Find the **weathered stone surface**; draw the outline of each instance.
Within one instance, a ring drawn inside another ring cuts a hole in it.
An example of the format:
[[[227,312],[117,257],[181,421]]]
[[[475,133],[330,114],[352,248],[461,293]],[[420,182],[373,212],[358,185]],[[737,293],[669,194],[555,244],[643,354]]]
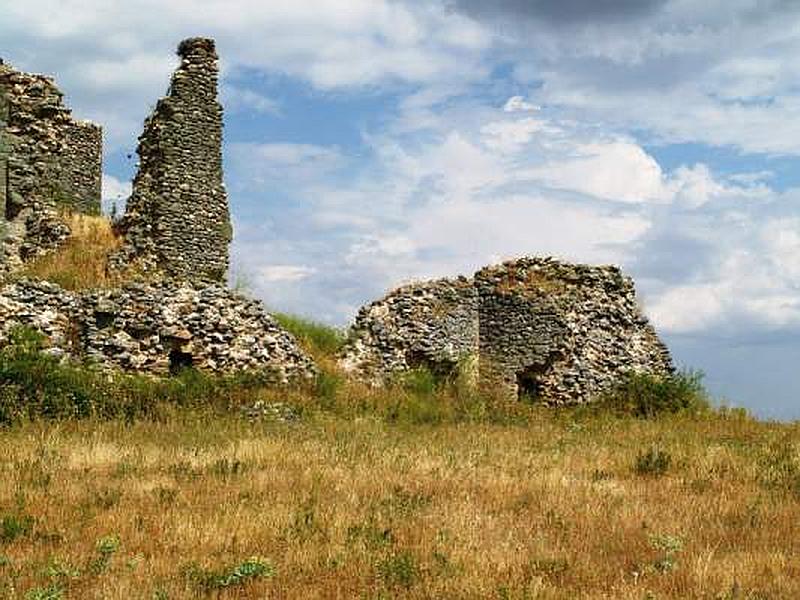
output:
[[[91,214],[100,213],[102,145],[101,128],[91,123],[73,120],[69,109],[63,104],[63,95],[50,77],[19,72],[0,61],[0,276],[18,269],[24,261],[58,246],[69,234],[69,228],[59,217],[59,211],[64,209]]]
[[[270,370],[279,382],[312,378],[317,373],[313,362],[298,346],[295,339],[281,328],[264,310],[260,302],[246,298],[220,285],[193,286],[162,283],[151,285],[134,284],[121,289],[99,290],[81,293],[69,292],[52,283],[22,280],[0,288],[0,344],[4,343],[11,328],[18,325],[30,326],[47,336],[53,352],[91,361],[108,368],[165,375],[186,365],[218,373],[246,370]]]
[[[445,279],[404,286],[360,309],[352,329],[353,335],[340,362],[344,369],[376,383],[415,367],[424,366],[443,374],[455,370],[460,361],[475,353],[478,345],[478,330],[477,294],[472,282],[465,278]]]
[[[524,393],[548,404],[565,404],[590,400],[619,381],[629,371],[665,374],[673,370],[670,354],[638,307],[633,282],[615,266],[592,266],[566,263],[547,258],[523,258],[479,270],[474,279],[478,295],[480,334],[479,339],[480,377],[483,384],[515,398]]]
[[[167,97],[161,99],[146,121],[137,150],[140,160],[139,169],[133,183],[133,193],[126,206],[126,211],[117,228],[125,237],[123,248],[112,260],[113,267],[124,268],[135,260],[143,270],[182,280],[223,282],[228,268],[228,248],[232,235],[227,198],[223,182],[222,161],[222,108],[217,99],[218,60],[213,39],[192,38],[182,41],[178,48],[181,64],[174,74]]]
[[[529,396],[549,404],[587,402],[620,380],[627,371],[667,374],[673,370],[670,355],[637,305],[633,282],[616,267],[577,265],[546,258],[527,257],[482,269],[471,279],[445,280],[405,286],[360,310],[340,363],[346,370],[376,383],[420,364],[444,372],[471,357],[478,362],[480,383],[486,388],[511,398]]]

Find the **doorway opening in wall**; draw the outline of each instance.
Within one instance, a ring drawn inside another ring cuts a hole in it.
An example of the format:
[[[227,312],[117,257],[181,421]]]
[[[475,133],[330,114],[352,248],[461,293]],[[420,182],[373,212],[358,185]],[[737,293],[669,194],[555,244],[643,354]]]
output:
[[[193,357],[191,353],[180,351],[182,350],[174,349],[169,353],[169,369],[171,375],[176,375],[185,369],[193,366]]]
[[[551,366],[547,363],[543,364],[539,364],[531,365],[517,372],[516,377],[517,391],[519,400],[532,403],[540,401],[544,390],[542,381]]]

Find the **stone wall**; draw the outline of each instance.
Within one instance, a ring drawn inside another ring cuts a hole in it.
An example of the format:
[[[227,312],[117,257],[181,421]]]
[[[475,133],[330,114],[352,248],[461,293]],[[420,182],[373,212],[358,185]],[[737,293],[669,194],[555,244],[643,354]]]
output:
[[[0,275],[18,268],[22,261],[45,252],[61,243],[70,233],[58,215],[63,208],[95,215],[100,212],[102,157],[102,130],[95,124],[73,120],[70,109],[63,104],[63,95],[50,77],[20,72],[0,61],[0,238]]]
[[[183,40],[178,49],[182,62],[174,74],[167,97],[161,99],[146,121],[137,150],[141,162],[133,183],[133,191],[118,229],[126,238],[122,249],[111,264],[122,268],[135,261],[146,271],[153,271],[176,279],[223,282],[228,268],[228,248],[232,235],[227,198],[223,182],[222,161],[222,109],[217,100],[218,61],[213,40],[198,38]]]
[[[566,404],[591,399],[621,380],[625,372],[631,371],[664,374],[672,371],[671,356],[637,305],[633,282],[616,267],[577,265],[546,258],[524,258],[481,269],[474,277],[478,296],[480,331],[479,353],[481,382],[509,397],[529,396],[549,404]]]
[[[481,385],[492,392],[510,398],[529,397],[548,404],[587,402],[618,382],[629,371],[663,374],[672,372],[671,356],[637,305],[633,282],[616,267],[577,265],[546,258],[523,258],[480,270],[473,279],[445,280],[405,286],[360,310],[340,362],[344,369],[372,382],[382,382],[417,365],[425,365],[442,372],[471,356],[477,360]]]
[[[260,302],[243,297],[219,285],[197,287],[162,283],[154,285],[131,285],[122,289],[69,292],[52,283],[23,280],[0,287],[0,345],[5,341],[10,330],[17,325],[31,326],[49,339],[49,352],[87,360],[106,368],[165,375],[187,365],[206,371],[223,373],[244,370],[267,370],[273,372],[277,382],[311,379],[317,373],[313,362],[299,347],[293,337],[282,329],[264,310]]]
[[[415,367],[424,366],[439,374],[446,375],[456,370],[460,363],[474,354],[478,343],[477,299],[476,290],[467,278],[443,279],[401,287],[383,298],[364,307],[359,311],[352,329],[353,334],[341,363],[344,369],[376,383]]]

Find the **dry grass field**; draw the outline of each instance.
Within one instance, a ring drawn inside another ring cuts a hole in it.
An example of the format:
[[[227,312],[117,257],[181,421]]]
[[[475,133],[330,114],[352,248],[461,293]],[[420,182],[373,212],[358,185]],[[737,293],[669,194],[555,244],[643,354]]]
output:
[[[367,416],[352,419],[319,411],[290,422],[250,421],[234,414],[179,409],[156,420],[36,422],[0,429],[0,598],[656,598],[800,598],[800,467],[797,425],[762,424],[736,412],[642,420],[605,414],[532,410],[525,422],[498,424],[474,422],[415,425]]]

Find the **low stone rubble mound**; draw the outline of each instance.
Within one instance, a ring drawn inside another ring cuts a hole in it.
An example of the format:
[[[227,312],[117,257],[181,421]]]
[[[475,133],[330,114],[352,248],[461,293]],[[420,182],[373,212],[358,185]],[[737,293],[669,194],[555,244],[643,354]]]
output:
[[[404,286],[360,310],[339,362],[343,369],[366,381],[380,383],[417,366],[424,366],[439,374],[450,374],[461,365],[477,364],[480,385],[488,391],[510,398],[528,398],[551,405],[589,402],[623,379],[628,371],[663,375],[673,372],[670,354],[637,305],[633,282],[616,267],[573,264],[549,258],[527,257],[482,269],[471,279],[441,280]]]
[[[225,373],[251,370],[268,371],[274,374],[277,383],[312,379],[316,374],[316,367],[290,334],[284,330],[264,310],[260,302],[246,298],[218,284],[196,287],[168,282],[153,284],[132,284],[124,288],[74,293],[47,282],[21,280],[0,288],[0,343],[4,343],[13,326],[29,326],[43,333],[49,341],[49,352],[92,362],[102,367],[126,371],[167,375],[189,366],[210,372]]]

